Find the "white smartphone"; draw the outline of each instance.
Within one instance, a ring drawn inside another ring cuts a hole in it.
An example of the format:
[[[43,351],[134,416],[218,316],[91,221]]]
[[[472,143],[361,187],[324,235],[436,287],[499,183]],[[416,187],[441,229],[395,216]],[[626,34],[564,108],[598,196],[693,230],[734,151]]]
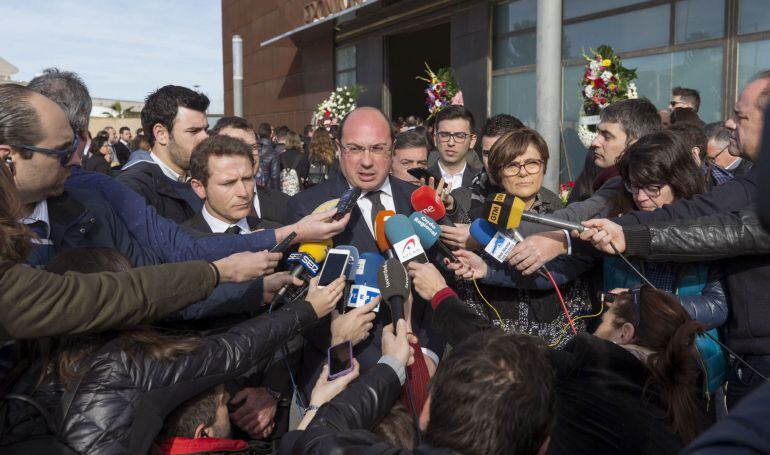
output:
[[[322,288],[328,285],[336,279],[345,274],[350,254],[350,250],[336,249],[331,249],[328,252],[320,273],[318,287]]]

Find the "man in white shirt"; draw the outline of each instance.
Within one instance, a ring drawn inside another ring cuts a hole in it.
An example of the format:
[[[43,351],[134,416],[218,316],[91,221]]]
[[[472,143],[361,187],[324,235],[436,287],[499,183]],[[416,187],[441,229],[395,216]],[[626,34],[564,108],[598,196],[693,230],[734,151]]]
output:
[[[475,154],[473,148],[476,142],[475,123],[472,113],[464,106],[452,105],[439,112],[436,117],[434,135],[434,139],[439,155],[438,161],[429,171],[435,176],[440,176],[449,187],[449,191],[462,187],[469,187],[474,179],[481,169],[471,165],[468,161],[469,154]]]

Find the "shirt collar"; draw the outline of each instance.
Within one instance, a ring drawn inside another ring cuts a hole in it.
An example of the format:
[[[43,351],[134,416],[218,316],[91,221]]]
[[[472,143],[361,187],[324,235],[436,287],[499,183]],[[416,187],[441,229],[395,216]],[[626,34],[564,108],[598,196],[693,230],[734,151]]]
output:
[[[454,174],[450,174],[446,171],[444,169],[441,165],[440,161],[437,162],[439,168],[442,175],[442,177],[446,177],[448,175],[454,176],[463,174],[467,167],[467,162],[468,161],[464,162],[464,166],[462,170]]]
[[[742,158],[740,157],[736,157],[736,159],[731,164],[724,168],[727,170],[734,170],[741,164],[742,160]]]
[[[28,216],[22,219],[21,222],[28,225],[38,222],[43,222],[46,226],[49,236],[50,234],[50,225],[49,212],[47,204],[47,200],[42,200],[37,203],[34,208],[32,213]]]
[[[185,182],[189,180],[189,177],[185,177],[182,181],[182,176],[172,169],[157,156],[154,152],[150,152],[150,155],[154,163],[156,163],[160,168],[165,176],[172,180],[179,182]]]
[[[202,212],[203,217],[211,229],[212,233],[224,233],[227,229],[233,225],[223,221],[215,217],[208,211],[206,206],[204,205]],[[252,232],[245,217],[234,224],[241,228],[243,234]]]
[[[386,176],[386,178],[383,183],[378,189],[372,191],[376,191],[378,190],[382,192],[384,194],[390,197],[392,197],[392,190],[391,185],[389,180],[389,176]],[[367,192],[362,193],[359,199],[363,198],[371,191],[367,191]],[[352,184],[351,186],[349,182],[348,184],[350,188],[352,188]]]

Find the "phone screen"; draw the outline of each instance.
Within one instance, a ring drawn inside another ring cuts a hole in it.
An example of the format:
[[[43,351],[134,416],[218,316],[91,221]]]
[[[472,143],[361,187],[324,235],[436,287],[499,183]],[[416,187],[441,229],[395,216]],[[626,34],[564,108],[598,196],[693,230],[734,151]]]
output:
[[[329,361],[329,377],[334,377],[350,369],[352,364],[351,353],[351,345],[350,341],[346,341],[330,348],[328,353]]]
[[[330,252],[327,256],[322,269],[318,284],[319,287],[328,285],[343,274],[346,268],[349,254],[345,253],[338,253]]]

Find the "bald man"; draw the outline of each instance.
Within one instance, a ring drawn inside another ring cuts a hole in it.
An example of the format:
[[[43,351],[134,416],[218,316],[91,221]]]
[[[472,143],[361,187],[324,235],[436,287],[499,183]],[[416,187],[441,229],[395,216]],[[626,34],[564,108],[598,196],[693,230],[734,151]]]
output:
[[[353,245],[361,253],[378,251],[374,236],[373,219],[380,210],[390,210],[409,216],[413,211],[409,197],[416,187],[399,179],[389,177],[392,161],[394,133],[386,116],[376,108],[363,107],[353,110],[341,123],[340,152],[340,173],[330,176],[328,181],[301,192],[290,199],[287,211],[290,222],[312,212],[319,205],[329,200],[337,198],[351,186],[362,188],[362,194],[353,210],[347,228],[333,239],[335,245]],[[326,352],[332,342],[352,340],[354,344],[354,355],[361,365],[362,371],[374,366],[381,356],[380,344],[382,327],[390,321],[388,310],[375,312],[373,308],[361,307],[335,318],[335,332],[331,332],[328,320],[306,332],[307,343],[303,360],[302,380],[308,394],[316,380],[326,359]],[[420,300],[414,303],[411,316],[412,330],[419,338],[429,369],[434,370],[443,349],[443,342],[428,329],[432,313],[427,302]]]

